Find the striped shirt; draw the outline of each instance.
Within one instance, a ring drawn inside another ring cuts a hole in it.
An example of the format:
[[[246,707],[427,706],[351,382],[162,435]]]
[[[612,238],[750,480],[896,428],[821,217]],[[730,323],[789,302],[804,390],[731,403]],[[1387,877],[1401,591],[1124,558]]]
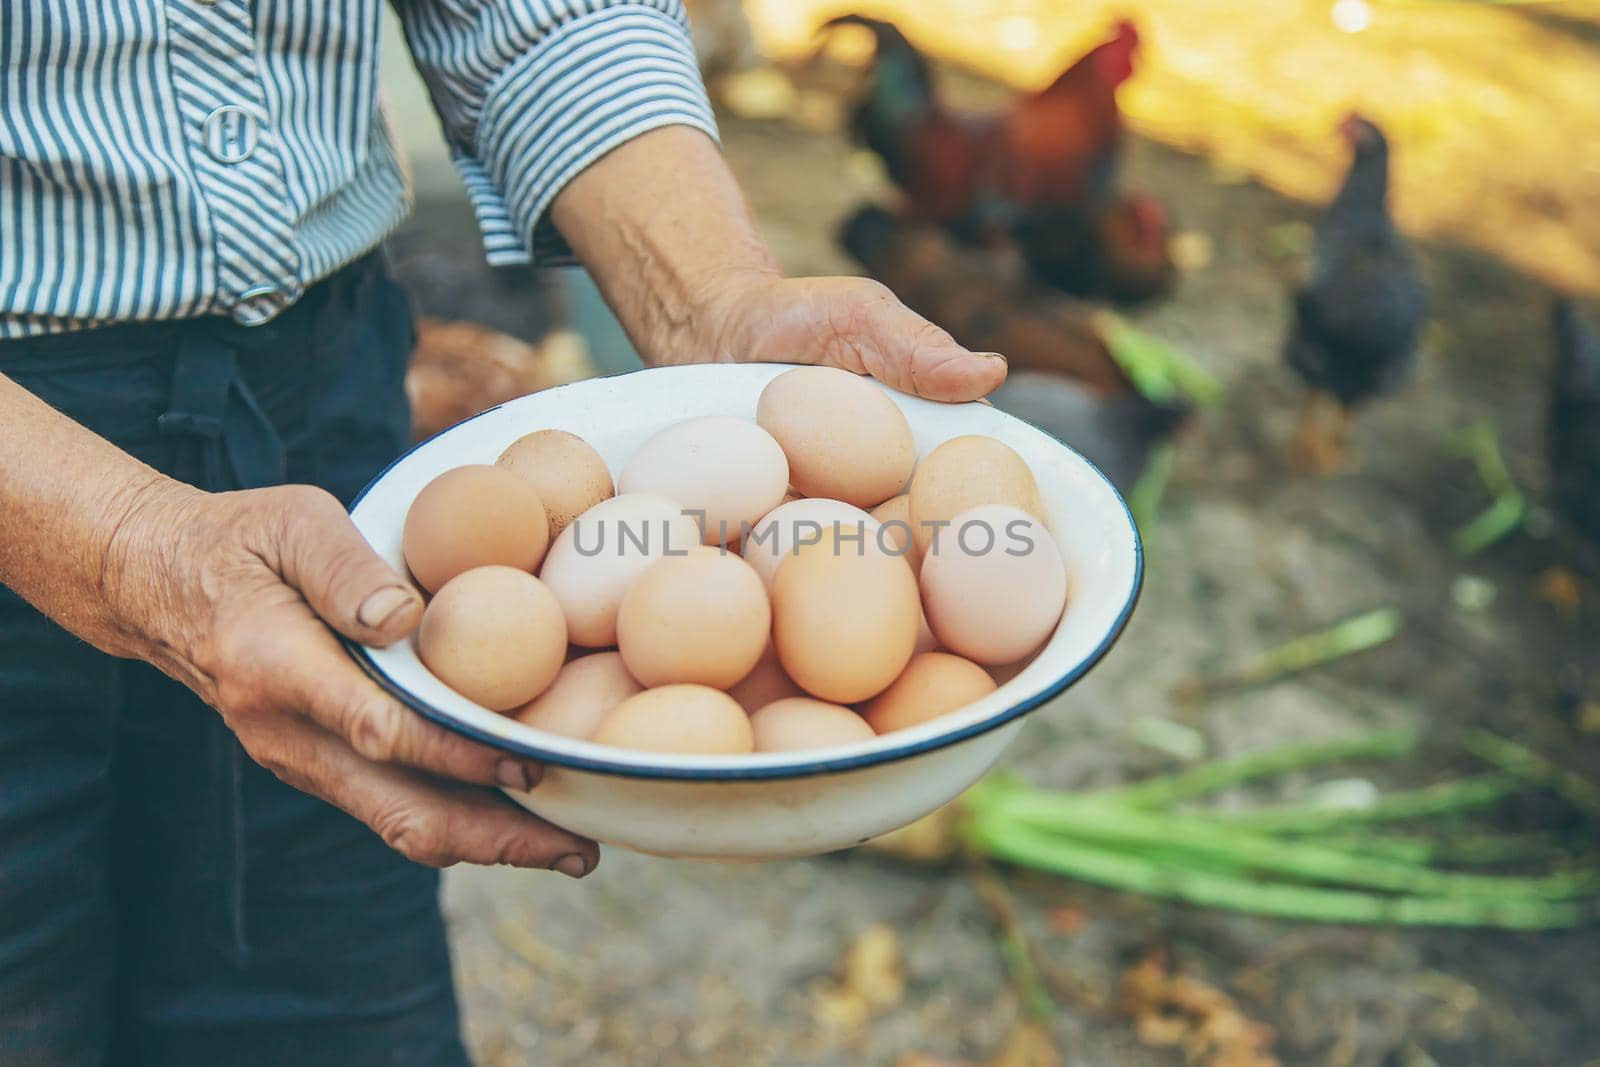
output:
[[[377,78],[381,0],[0,0],[0,339],[117,322],[225,315],[247,325],[267,321],[297,299],[309,285],[376,246],[404,217],[410,201],[403,169],[378,108]],[[615,146],[652,128],[683,123],[716,135],[679,0],[392,0],[476,209],[491,264],[549,262],[567,253],[546,212],[554,196],[584,167]]]

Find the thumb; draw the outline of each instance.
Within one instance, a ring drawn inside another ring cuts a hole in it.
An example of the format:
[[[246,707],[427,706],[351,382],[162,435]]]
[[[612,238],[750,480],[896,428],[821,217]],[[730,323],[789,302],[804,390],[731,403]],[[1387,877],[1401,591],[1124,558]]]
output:
[[[1005,358],[995,353],[973,353],[956,342],[949,333],[909,309],[896,298],[867,301],[847,321],[855,336],[848,339],[862,370],[896,388],[934,401],[957,402],[978,400],[990,394],[1006,380],[1007,368]]]
[[[420,621],[423,603],[415,589],[373,551],[336,499],[324,491],[307,487],[295,487],[285,491],[278,556],[284,580],[298,591],[327,625],[352,640],[379,646],[391,644],[411,633]]]

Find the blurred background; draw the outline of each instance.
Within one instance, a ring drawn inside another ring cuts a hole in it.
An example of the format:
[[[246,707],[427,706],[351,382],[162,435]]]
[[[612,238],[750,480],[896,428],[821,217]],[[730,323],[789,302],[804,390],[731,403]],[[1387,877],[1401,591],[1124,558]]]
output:
[[[1013,377],[996,402],[1082,449],[1131,495],[1148,544],[1147,590],[1128,633],[1100,669],[1031,720],[994,791],[875,846],[809,861],[721,866],[611,853],[584,883],[501,870],[451,871],[446,884],[468,1031],[483,1065],[1201,1065],[1600,1065],[1600,867],[1600,191],[1600,2],[1146,0],[1065,5],[1044,0],[699,0],[688,5],[728,156],[780,260],[792,274],[869,273],[966,344],[1010,356]],[[418,212],[392,247],[425,321],[410,383],[420,436],[513,395],[639,363],[582,271],[488,270],[463,192],[397,32],[385,47],[387,106],[412,161]],[[1051,837],[1013,815],[1017,795],[1055,815]]]

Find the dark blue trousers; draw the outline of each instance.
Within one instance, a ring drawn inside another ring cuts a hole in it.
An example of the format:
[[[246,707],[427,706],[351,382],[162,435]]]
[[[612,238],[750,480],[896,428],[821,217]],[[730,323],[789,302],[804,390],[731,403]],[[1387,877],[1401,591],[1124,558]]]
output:
[[[356,820],[283,784],[248,758],[215,714],[188,691],[145,664],[108,658],[72,637],[0,586],[0,1066],[50,1067],[100,1064],[222,1067],[410,1064],[465,1065],[434,871],[408,864]],[[250,330],[218,320],[118,327],[0,344],[0,370],[74,419],[169,475],[215,491],[294,481],[322,486],[346,501],[405,447],[410,434],[402,379],[413,336],[408,304],[373,256],[318,285],[276,322]]]

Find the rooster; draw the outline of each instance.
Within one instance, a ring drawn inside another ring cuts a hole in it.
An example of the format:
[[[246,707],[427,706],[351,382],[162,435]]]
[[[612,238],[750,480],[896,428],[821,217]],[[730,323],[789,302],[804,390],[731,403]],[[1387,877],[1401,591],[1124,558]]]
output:
[[[1554,504],[1576,530],[1600,549],[1600,337],[1584,323],[1574,302],[1563,297],[1552,306],[1552,321],[1557,357],[1552,383],[1548,419],[1548,453]]]
[[[1076,295],[1145,298],[1170,288],[1173,273],[1166,255],[1165,214],[1148,198],[1114,198],[1113,184],[1123,125],[1115,91],[1131,76],[1139,44],[1137,29],[1128,20],[1116,23],[1110,36],[1075,62],[1042,91],[1022,97],[1008,112],[996,115],[959,114],[941,104],[928,62],[893,24],[849,14],[829,23],[862,25],[874,32],[877,50],[868,85],[852,116],[853,135],[883,161],[888,175],[903,193],[907,215],[915,221],[937,223],[959,237],[993,246],[1014,244],[1040,279]],[[1107,269],[1118,275],[1115,285],[1104,281]]]
[[[1325,474],[1341,469],[1352,414],[1364,401],[1395,388],[1409,373],[1426,311],[1426,295],[1412,248],[1394,225],[1387,206],[1389,145],[1379,127],[1354,113],[1342,122],[1338,130],[1353,150],[1353,159],[1342,187],[1316,227],[1313,270],[1308,282],[1295,296],[1293,324],[1284,357],[1309,388],[1295,440],[1294,459],[1302,469]]]

